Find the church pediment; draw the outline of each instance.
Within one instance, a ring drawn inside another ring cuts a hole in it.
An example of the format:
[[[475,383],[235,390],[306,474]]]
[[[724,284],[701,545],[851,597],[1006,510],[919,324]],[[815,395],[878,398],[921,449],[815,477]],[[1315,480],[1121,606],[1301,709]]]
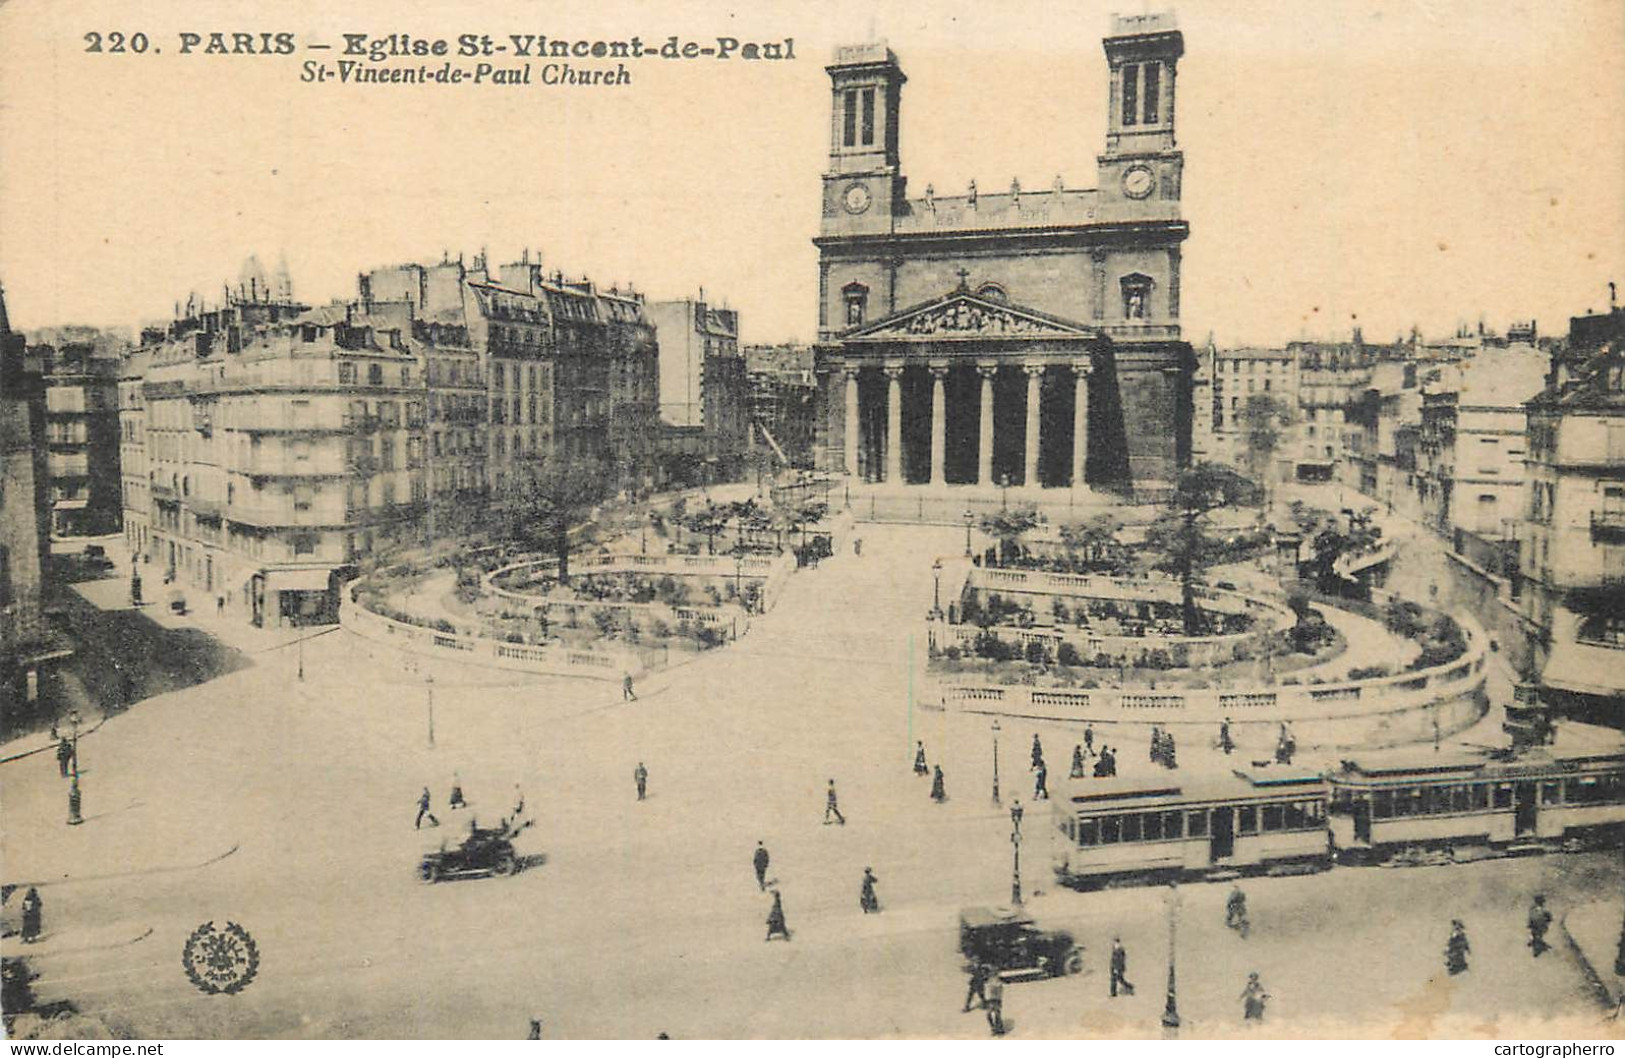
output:
[[[962,290],[849,330],[839,336],[842,342],[939,341],[961,339],[1091,339],[1099,336],[1099,331],[1027,308],[999,303]]]

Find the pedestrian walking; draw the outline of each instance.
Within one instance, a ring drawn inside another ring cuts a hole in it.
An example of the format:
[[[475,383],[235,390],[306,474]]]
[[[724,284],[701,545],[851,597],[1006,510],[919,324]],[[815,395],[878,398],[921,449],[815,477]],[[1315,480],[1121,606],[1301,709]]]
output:
[[[623,673],[623,700],[628,701],[634,701],[638,700],[634,690],[634,683],[633,678],[630,672]]]
[[[766,877],[770,861],[770,856],[763,843],[760,839],[753,857],[753,863],[760,890],[766,891]]]
[[[936,765],[934,771],[930,796],[932,800],[938,803],[943,803],[946,799],[944,777],[941,765]]]
[[[1244,1020],[1248,1022],[1262,1022],[1265,1012],[1265,1003],[1271,997],[1264,990],[1257,972],[1251,972],[1247,984],[1240,996],[1244,1009]]]
[[[1533,956],[1537,958],[1549,949],[1545,936],[1552,920],[1552,915],[1545,905],[1544,895],[1537,895],[1533,899],[1533,903],[1528,914],[1528,928],[1530,935],[1529,946],[1532,950]]]
[[[1094,735],[1092,723],[1086,724],[1083,736],[1083,744],[1087,755],[1093,755],[1094,751]]]
[[[1233,886],[1227,899],[1226,908],[1226,926],[1237,931],[1245,939],[1248,935],[1250,930],[1245,893],[1237,886]]]
[[[1043,751],[1039,735],[1035,733],[1032,744],[1030,770],[1036,770],[1043,762]]]
[[[634,772],[634,776],[637,792],[637,800],[641,801],[645,800],[648,777],[648,772],[643,762],[640,761],[637,766]]]
[[[1126,952],[1121,943],[1120,938],[1114,936],[1110,956],[1110,996],[1117,997],[1120,988],[1126,995],[1133,995],[1135,990],[1134,985],[1126,980]]]
[[[426,817],[432,826],[440,826],[439,821],[431,811],[431,797],[429,788],[425,785],[418,801],[418,812],[413,829],[420,829],[423,821]]]
[[[455,772],[449,799],[449,805],[454,810],[465,808],[467,807],[467,803],[464,797],[460,781],[460,777]]]
[[[36,887],[30,886],[26,893],[21,906],[21,939],[23,943],[33,943],[39,939],[42,931],[42,902]]]
[[[225,595],[221,594],[217,596],[217,617],[222,617],[224,613],[226,599],[225,601]]]
[[[766,941],[771,941],[776,936],[781,936],[788,942],[791,938],[791,934],[787,927],[780,894],[778,890],[773,890],[773,904],[768,916]]]
[[[832,777],[828,782],[826,801],[826,811],[823,823],[829,825],[832,815],[839,824],[844,826],[845,820],[838,806],[838,797],[834,781]]]
[[[1163,765],[1170,770],[1178,770],[1175,738],[1171,731],[1164,735],[1163,744]]]
[[[1004,983],[998,973],[994,972],[990,976],[986,986],[984,1005],[991,1033],[995,1036],[1003,1036],[1007,1030],[1002,1014]]]
[[[543,1021],[539,1018],[533,1017],[529,1019],[529,1030],[526,1038],[530,1041],[537,1041],[542,1039],[542,1029]]]
[[[1231,731],[1231,719],[1227,717],[1221,722],[1219,736],[1219,746],[1226,755],[1231,754],[1235,747]]]
[[[1467,957],[1471,949],[1463,924],[1460,920],[1453,920],[1451,933],[1447,941],[1445,956],[1447,970],[1452,975],[1457,975],[1469,969]]]
[[[1035,776],[1034,800],[1050,798],[1047,788],[1047,766],[1041,761],[1038,766]]]
[[[1086,773],[1083,748],[1080,743],[1074,747],[1070,774],[1070,778],[1075,779],[1084,778]]]
[[[986,987],[990,973],[990,968],[979,960],[970,964],[969,969],[969,982],[966,998],[962,1012],[969,1012],[972,1008],[972,1000],[979,1007],[985,1007],[987,1002]]]
[[[929,769],[927,765],[925,751],[923,745],[923,741],[917,741],[917,745],[913,768],[915,775],[924,775],[929,773]]]
[[[67,738],[61,737],[58,742],[56,753],[61,777],[65,778],[69,776],[69,765],[74,755],[73,746]]]
[[[860,893],[860,906],[864,914],[876,913],[880,910],[875,887],[878,880],[871,868],[866,865]]]
[[[1151,736],[1149,758],[1152,763],[1160,763],[1162,751],[1162,734],[1160,728],[1154,725],[1151,732]]]

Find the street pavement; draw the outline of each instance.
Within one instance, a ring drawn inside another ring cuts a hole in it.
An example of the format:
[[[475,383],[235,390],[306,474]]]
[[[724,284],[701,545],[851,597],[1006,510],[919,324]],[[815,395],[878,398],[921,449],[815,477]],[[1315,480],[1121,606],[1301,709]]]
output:
[[[642,683],[635,703],[604,682],[548,678],[412,659],[339,631],[305,641],[303,682],[290,649],[254,652],[247,667],[149,700],[113,719],[82,747],[87,823],[66,827],[66,785],[45,753],[0,766],[8,823],[0,840],[8,881],[43,883],[47,936],[34,963],[43,1000],[69,999],[112,1031],[137,1036],[519,1037],[537,1016],[547,1037],[985,1037],[980,1013],[961,1013],[965,982],[956,948],[959,909],[1008,901],[1011,883],[1010,801],[1024,801],[1022,880],[1029,907],[1043,924],[1072,930],[1086,949],[1082,975],[1007,988],[1006,1011],[1020,1037],[1161,1036],[1172,919],[1184,1035],[1210,1037],[1243,1033],[1239,991],[1255,970],[1273,996],[1261,1035],[1503,1035],[1537,1017],[1587,1037],[1606,1030],[1584,969],[1566,944],[1535,961],[1524,946],[1523,916],[1534,891],[1561,911],[1621,888],[1620,863],[1602,855],[1532,857],[1437,868],[1339,869],[1317,876],[1246,881],[1255,930],[1244,940],[1223,927],[1224,885],[1056,892],[1047,873],[1054,829],[1047,806],[1032,804],[1027,750],[1036,731],[1058,779],[1080,734],[1059,725],[1006,720],[997,745],[1003,804],[991,802],[995,743],[987,719],[929,709],[919,622],[930,602],[932,558],[962,552],[962,530],[862,526],[863,549],[795,575],[779,606],[738,643]],[[414,874],[421,852],[510,810],[517,782],[535,824],[518,843],[532,862],[518,876],[423,885]],[[258,978],[237,996],[203,996],[185,978],[179,957],[188,935],[205,921],[241,923],[261,948]],[[750,861],[758,838],[770,849],[793,940],[764,942],[769,896],[758,890]],[[1475,953],[1468,975],[1445,976],[1441,954],[1451,918],[1466,920]],[[945,772],[949,801],[938,806],[910,767],[916,738]],[[1122,936],[1136,995],[1109,999],[1104,954]],[[1148,770],[1143,732],[1097,727],[1100,741],[1120,743],[1124,771]],[[863,916],[857,898],[865,865],[878,875],[882,914]],[[418,792],[427,784],[442,828],[412,829]],[[822,823],[827,779],[836,778],[846,826]],[[1224,767],[1209,748],[1180,746],[1184,769]],[[632,771],[641,760],[650,772],[650,798],[636,802]],[[447,808],[454,773],[472,807]]]

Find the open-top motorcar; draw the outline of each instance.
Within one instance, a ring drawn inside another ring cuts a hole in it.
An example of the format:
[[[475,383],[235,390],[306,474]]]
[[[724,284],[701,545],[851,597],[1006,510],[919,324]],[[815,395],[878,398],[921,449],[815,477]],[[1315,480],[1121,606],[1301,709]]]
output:
[[[1082,950],[1069,932],[1041,929],[1028,914],[1017,909],[980,907],[963,910],[960,916],[960,950],[970,962],[989,966],[1006,977],[1043,976],[1057,977],[1080,972],[1083,964]]]

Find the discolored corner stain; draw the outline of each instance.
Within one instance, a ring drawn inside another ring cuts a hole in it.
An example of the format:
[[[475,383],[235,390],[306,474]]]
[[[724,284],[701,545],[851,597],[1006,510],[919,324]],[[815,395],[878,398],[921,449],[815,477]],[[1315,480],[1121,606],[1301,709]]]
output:
[[[1430,1039],[1434,1025],[1450,1008],[1455,988],[1455,983],[1448,978],[1433,977],[1429,979],[1414,996],[1396,1003],[1398,1022],[1388,1035],[1392,1039]]]
[[[1106,1039],[1115,1039],[1130,1038],[1137,1035],[1126,1016],[1110,1011],[1102,1011],[1097,1013],[1091,1012],[1090,1016],[1081,1021],[1081,1034],[1091,1038]]]

